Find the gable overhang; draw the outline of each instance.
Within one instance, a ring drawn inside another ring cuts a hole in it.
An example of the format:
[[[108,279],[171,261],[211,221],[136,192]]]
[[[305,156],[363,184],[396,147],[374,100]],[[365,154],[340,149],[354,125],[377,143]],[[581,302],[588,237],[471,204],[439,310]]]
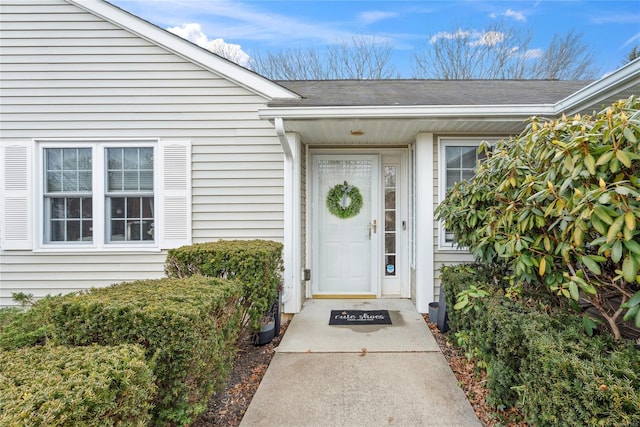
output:
[[[69,3],[124,29],[154,44],[166,49],[174,54],[238,85],[268,100],[279,99],[300,99],[298,95],[262,76],[223,58],[184,39],[121,9],[103,0],[65,0]]]

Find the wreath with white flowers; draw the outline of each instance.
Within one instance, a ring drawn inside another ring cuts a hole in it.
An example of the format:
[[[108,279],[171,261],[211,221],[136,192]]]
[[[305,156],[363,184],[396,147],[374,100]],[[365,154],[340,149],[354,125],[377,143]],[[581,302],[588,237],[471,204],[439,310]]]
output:
[[[343,184],[338,184],[328,191],[326,202],[329,212],[338,217],[344,219],[350,218],[358,215],[363,204],[363,198],[358,188],[348,184],[346,180]]]

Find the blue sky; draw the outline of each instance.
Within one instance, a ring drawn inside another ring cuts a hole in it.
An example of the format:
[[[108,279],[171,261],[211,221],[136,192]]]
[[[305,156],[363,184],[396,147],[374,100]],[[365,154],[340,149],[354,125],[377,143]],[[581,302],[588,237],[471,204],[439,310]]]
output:
[[[530,27],[533,31],[532,49],[547,47],[552,35],[573,29],[582,34],[584,42],[592,48],[603,75],[616,69],[633,46],[640,43],[640,0],[608,1],[551,1],[335,1],[284,1],[186,0],[109,0],[114,4],[163,28],[170,29],[203,45],[207,43],[225,43],[246,59],[259,52],[291,48],[321,47],[361,36],[373,36],[394,46],[393,62],[402,77],[411,78],[410,58],[413,52],[428,42],[431,35],[460,29],[464,31],[480,31],[496,20],[503,20],[515,26]]]

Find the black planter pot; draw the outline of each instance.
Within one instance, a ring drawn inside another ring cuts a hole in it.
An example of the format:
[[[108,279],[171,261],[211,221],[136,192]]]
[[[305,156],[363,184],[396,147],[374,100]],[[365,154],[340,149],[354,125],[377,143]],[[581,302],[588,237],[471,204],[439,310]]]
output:
[[[258,346],[267,344],[271,342],[276,335],[276,323],[273,318],[270,322],[262,326],[259,332],[256,332],[253,337],[253,341],[254,345],[258,345]]]

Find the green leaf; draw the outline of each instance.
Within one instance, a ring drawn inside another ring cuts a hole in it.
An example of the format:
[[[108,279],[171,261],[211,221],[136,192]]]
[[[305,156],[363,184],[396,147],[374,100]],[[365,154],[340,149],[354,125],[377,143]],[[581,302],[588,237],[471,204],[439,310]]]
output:
[[[604,153],[599,157],[597,163],[596,161],[596,166],[600,166],[607,163],[608,162],[613,158],[614,154],[614,152],[612,151],[608,151]]]
[[[588,171],[591,175],[595,175],[595,161],[592,155],[588,154],[584,159],[584,164]]]
[[[637,241],[631,240],[627,240],[629,241],[624,241],[624,246],[631,252],[635,254],[640,255],[640,245]]]
[[[569,290],[571,298],[577,301],[579,298],[579,292],[578,287],[576,283],[572,281],[572,282],[569,283]]]
[[[622,304],[623,309],[624,308],[629,308],[635,306],[640,306],[640,291],[637,291],[626,303]]]
[[[636,315],[640,310],[640,305],[635,305],[629,309],[625,314],[623,318],[624,322],[628,321],[636,316]]]
[[[589,270],[595,274],[599,275],[601,274],[601,270],[599,264],[592,259],[591,257],[586,255],[581,257],[582,262]]]
[[[608,243],[616,239],[617,235],[621,230],[625,220],[623,215],[619,215],[614,221],[609,228],[609,229],[607,233],[607,241]]]
[[[635,280],[637,269],[635,262],[632,257],[626,256],[623,261],[622,266],[622,272],[623,276],[626,281],[631,283],[635,282]]]
[[[629,141],[633,143],[637,143],[637,139],[635,135],[631,129],[627,127],[626,126],[623,130],[624,137]]]
[[[597,328],[597,324],[594,321],[594,320],[587,316],[582,316],[583,327],[588,336],[592,337],[595,329]]]
[[[611,225],[613,222],[613,218],[608,214],[606,209],[602,206],[597,204],[594,208],[594,213],[597,217],[608,225]]]
[[[628,168],[631,168],[631,156],[626,152],[621,150],[617,150],[615,154],[616,154],[616,158]]]
[[[611,251],[611,258],[613,262],[618,263],[619,263],[622,257],[622,246],[623,246],[621,241],[617,240],[612,246]]]

